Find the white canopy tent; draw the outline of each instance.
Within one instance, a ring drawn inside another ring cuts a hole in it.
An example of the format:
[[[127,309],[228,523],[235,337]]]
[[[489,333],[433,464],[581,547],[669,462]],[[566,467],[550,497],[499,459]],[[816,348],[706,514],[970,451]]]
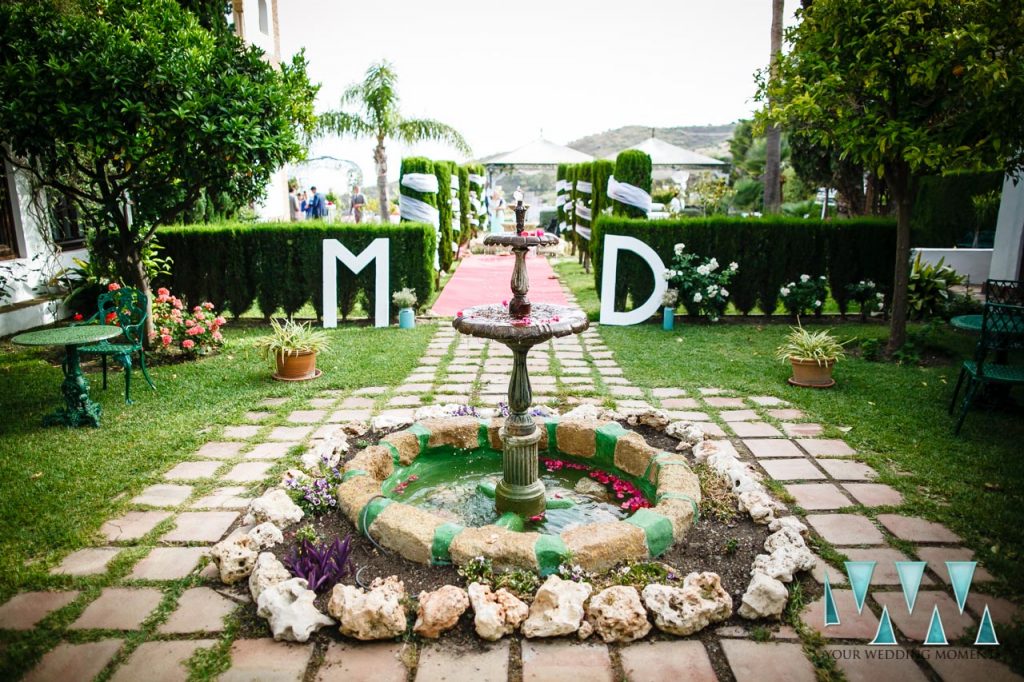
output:
[[[726,163],[717,159],[694,152],[654,137],[650,137],[626,149],[633,150],[638,150],[650,155],[653,168],[670,168],[674,170],[725,170]],[[604,157],[613,161],[616,157],[617,153]]]
[[[485,166],[489,173],[506,170],[513,168],[524,170],[551,170],[561,163],[581,163],[595,160],[593,156],[566,146],[560,145],[542,138],[538,139],[514,150],[483,158],[478,162]]]

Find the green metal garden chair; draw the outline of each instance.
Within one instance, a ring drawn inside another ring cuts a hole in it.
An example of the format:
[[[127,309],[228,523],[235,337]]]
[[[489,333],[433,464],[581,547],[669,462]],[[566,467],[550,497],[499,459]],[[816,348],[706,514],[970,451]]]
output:
[[[79,353],[99,354],[102,360],[103,380],[103,390],[107,388],[108,357],[112,357],[125,369],[125,404],[133,404],[130,396],[132,359],[132,355],[137,353],[140,367],[144,377],[151,388],[157,390],[147,370],[144,346],[144,326],[148,311],[148,301],[146,295],[137,289],[129,287],[123,287],[116,290],[102,293],[98,298],[98,312],[88,319],[76,324],[108,324],[121,326],[123,336],[112,340],[81,347]]]
[[[1024,348],[1024,306],[990,303],[986,303],[984,310],[981,337],[977,345],[974,359],[964,361],[949,407],[949,413],[953,414],[959,392],[966,377],[967,381],[960,407],[960,413],[955,424],[955,433],[959,434],[966,415],[979,390],[990,383],[1011,387],[1015,385],[1024,385],[1024,365],[1009,365],[1007,352]],[[988,362],[989,353],[996,353],[996,362]]]

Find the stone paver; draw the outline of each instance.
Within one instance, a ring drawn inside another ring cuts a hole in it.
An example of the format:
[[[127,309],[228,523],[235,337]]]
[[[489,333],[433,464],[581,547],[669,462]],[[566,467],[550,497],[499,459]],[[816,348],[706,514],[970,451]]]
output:
[[[226,426],[224,429],[224,437],[234,439],[244,440],[255,437],[263,428],[257,425],[238,425],[236,426]]]
[[[217,442],[209,442],[200,447],[194,455],[201,458],[222,459],[226,459],[237,455],[244,446],[244,443],[227,441],[221,441]],[[260,427],[249,427],[258,429]]]
[[[699,640],[680,640],[676,641],[637,642],[620,649],[620,657],[627,682],[649,682],[659,680],[678,682],[716,682],[717,678],[704,646]]]
[[[109,564],[121,550],[113,547],[102,547],[98,548],[87,548],[71,553],[57,566],[51,569],[50,574],[57,575],[84,576],[105,573]]]
[[[760,417],[756,410],[748,409],[736,409],[734,410],[724,410],[719,412],[719,417],[726,422],[733,422],[756,421],[760,419]]]
[[[721,645],[737,682],[812,682],[816,680],[814,668],[802,652],[801,645],[793,643],[773,643],[734,639],[721,640]]]
[[[136,564],[132,572],[128,577],[132,579],[157,580],[174,580],[186,577],[194,570],[200,559],[208,550],[202,547],[156,547],[150,553]]]
[[[262,411],[246,411],[243,416],[247,421],[258,422],[269,418],[274,415],[272,412]]]
[[[51,651],[44,655],[39,664],[22,680],[26,682],[90,682],[107,666],[121,648],[124,640],[116,639],[105,639],[99,641],[80,644],[61,643]]]
[[[718,389],[699,389],[702,395],[712,397],[705,397],[704,400],[708,405],[719,408],[745,408],[746,406],[742,398],[726,397],[718,397],[708,393],[706,391]]]
[[[877,518],[880,523],[896,537],[913,542],[938,543],[957,543],[962,541],[959,537],[943,525],[920,518],[891,514],[880,514]]]
[[[238,606],[234,601],[225,597],[208,587],[198,587],[189,589],[182,593],[175,610],[166,621],[158,627],[158,631],[165,634],[183,634],[197,632],[219,632],[223,630],[223,619]]]
[[[425,393],[430,391],[434,383],[432,382],[421,382],[417,383],[413,382],[402,384],[395,391],[399,393]],[[369,407],[365,405],[362,407]]]
[[[951,642],[969,632],[974,633],[974,620],[967,612],[960,614],[955,600],[944,592],[924,590],[919,591],[915,603],[913,614],[908,614],[904,596],[900,590],[890,592],[871,591],[871,596],[882,606],[887,606],[893,624],[905,637],[922,643],[926,637],[934,606],[937,604],[947,640]]]
[[[773,396],[752,396],[747,399],[760,406],[774,406],[787,404],[786,401]]]
[[[788,437],[813,437],[821,435],[823,428],[820,424],[814,423],[783,423],[781,427]]]
[[[678,388],[664,387],[651,388],[652,394],[655,398],[677,398],[684,397],[687,393],[683,390]]]
[[[840,622],[838,625],[824,626],[824,596],[805,607],[801,613],[801,619],[807,626],[828,637],[839,639],[856,639],[870,641],[877,631],[879,621],[866,603],[862,611],[858,615],[853,590],[832,589]]]
[[[454,651],[443,643],[424,647],[420,652],[415,681],[420,682],[505,682],[508,678],[509,644],[507,640],[489,646],[483,651]]]
[[[282,397],[277,398],[268,398],[264,399],[258,403],[258,406],[265,407],[276,407],[280,406],[284,404],[288,401],[288,398]]]
[[[131,500],[134,504],[158,507],[177,507],[192,495],[192,487],[187,485],[157,484],[148,487]]]
[[[826,475],[805,458],[780,458],[778,459],[764,459],[759,461],[760,466],[765,470],[770,477],[778,481],[811,480],[824,479]]]
[[[103,590],[97,599],[90,603],[78,619],[70,625],[68,629],[87,629],[137,630],[146,619],[161,602],[162,594],[160,590],[153,588],[142,588],[134,589],[110,587]]]
[[[187,462],[181,462],[164,474],[164,478],[168,480],[197,480],[212,477],[218,468],[222,466],[222,462],[216,461],[189,461]]]
[[[838,480],[851,481],[867,481],[872,480],[877,477],[877,472],[871,467],[862,463],[844,459],[838,459],[818,458],[816,461],[829,475]]]
[[[313,645],[279,642],[269,638],[261,639],[243,639],[233,642],[230,653],[232,663],[231,668],[220,676],[219,682],[252,682],[256,680],[263,682],[299,682],[303,679],[306,668],[313,653]]]
[[[375,402],[373,399],[360,396],[352,396],[342,401],[339,407],[345,409],[357,409],[374,408]]]
[[[75,590],[60,592],[32,592],[17,594],[0,607],[0,629],[17,630],[30,630],[51,613],[66,606],[76,599],[80,593]]]
[[[234,509],[246,509],[252,498],[249,498],[240,496],[247,490],[242,486],[229,486],[215,489],[210,494],[200,498],[189,507],[195,509],[209,509],[213,508]]]
[[[820,557],[816,556],[815,565],[810,572],[814,580],[823,586],[825,574],[827,570],[829,582],[832,587],[846,585],[847,581],[842,568],[837,568],[827,563]],[[844,553],[848,550],[843,549]]]
[[[927,678],[910,657],[909,650],[902,648],[886,647],[887,658],[879,660],[879,646],[843,645],[829,645],[825,647],[839,668],[845,675],[847,682],[926,682]]]
[[[313,409],[333,408],[337,403],[337,398],[327,398],[315,398],[308,401],[309,407]]]
[[[100,528],[101,533],[109,542],[138,540],[147,534],[163,521],[173,514],[168,511],[130,511],[118,518],[106,521]]]
[[[802,438],[797,440],[798,444],[811,455],[817,457],[838,457],[855,455],[856,451],[846,444],[843,440],[835,439],[826,439]]]
[[[784,487],[793,497],[797,505],[808,510],[833,510],[851,506],[850,500],[842,494],[838,487],[829,483],[812,483],[808,484],[789,484]]]
[[[844,487],[857,502],[867,507],[888,506],[900,506],[903,502],[902,494],[888,485],[872,483],[848,483]]]
[[[260,481],[264,479],[268,470],[274,466],[274,462],[256,461],[238,463],[222,477],[222,480],[239,483],[247,483]]]
[[[881,533],[868,518],[854,514],[811,514],[806,517],[806,521],[828,542],[838,545],[879,545],[884,544],[884,539]]]
[[[970,549],[961,547],[950,548],[944,547],[921,547],[915,550],[920,560],[927,562],[929,567],[937,574],[944,583],[950,584],[950,580],[948,570],[945,564],[946,561],[975,561],[974,554]],[[983,567],[977,564],[971,583],[990,582],[995,578]]]
[[[299,445],[298,441],[279,441],[273,442],[260,443],[256,445],[244,455],[246,459],[278,459],[287,455],[290,449]]]
[[[875,561],[876,565],[872,573],[871,586],[880,585],[900,585],[899,576],[896,569],[895,562],[899,561],[903,562],[915,560],[895,549],[889,548],[870,548],[864,549],[851,548],[842,550],[850,561]],[[933,580],[924,574],[921,581],[921,586],[929,586],[934,584]]]
[[[725,432],[718,424],[701,422],[698,421],[694,423],[703,430],[705,434],[712,438],[725,438],[728,436]]]
[[[298,424],[313,424],[323,421],[326,417],[327,411],[323,409],[313,409],[311,410],[296,410],[291,412],[287,418],[287,422]]]
[[[1011,601],[972,590],[967,598],[966,604],[980,619],[986,606],[989,608],[990,616],[996,625],[1009,625],[1018,617],[1019,607]]]
[[[784,435],[773,426],[765,422],[731,422],[728,427],[737,435],[742,438],[780,438]]]
[[[346,409],[333,412],[327,421],[338,423],[353,421],[364,421],[370,419],[372,412],[368,409]]]
[[[422,400],[420,396],[416,395],[399,395],[391,398],[387,401],[386,405],[390,407],[398,407],[417,406],[421,404]]]
[[[583,680],[590,682],[611,682],[614,678],[607,646],[593,643],[577,644],[562,641],[544,642],[532,640],[523,640],[522,647],[523,682],[563,682],[570,679]]]
[[[922,650],[929,664],[944,682],[961,682],[967,680],[983,680],[987,682],[1021,682],[1024,678],[1013,673],[1005,664],[984,658],[983,653],[973,647],[967,648],[953,647],[938,649],[928,647]]]
[[[406,682],[408,674],[406,668],[401,659],[402,644],[360,642],[356,643],[340,642],[329,642],[323,662],[318,671],[315,682]]]
[[[804,457],[804,455],[796,446],[792,441],[779,439],[744,439],[743,442],[755,457],[760,458],[791,457]]]
[[[773,409],[767,410],[767,414],[772,417],[781,421],[786,420],[796,420],[804,418],[804,414],[801,410],[790,408],[782,408],[780,409]]]
[[[175,528],[161,536],[161,542],[207,542],[211,543],[219,541],[239,515],[236,511],[201,511],[199,512],[183,512],[175,520]]]
[[[300,441],[306,438],[310,433],[313,430],[311,426],[280,426],[274,428],[268,436],[269,440],[280,441]]]
[[[142,680],[149,682],[187,682],[190,673],[184,663],[199,649],[213,647],[217,640],[202,640],[170,641],[152,641],[142,643],[117,670],[111,679],[111,682],[135,682]]]
[[[365,387],[358,389],[353,393],[356,395],[381,395],[385,393],[389,390],[387,387],[379,386],[373,386],[369,387]]]

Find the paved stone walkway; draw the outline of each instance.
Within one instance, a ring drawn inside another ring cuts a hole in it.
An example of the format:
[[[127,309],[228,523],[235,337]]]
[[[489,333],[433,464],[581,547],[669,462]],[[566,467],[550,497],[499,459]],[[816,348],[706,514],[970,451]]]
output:
[[[419,364],[399,387],[365,387],[351,392],[321,391],[302,401],[268,398],[245,415],[245,423],[211,428],[211,440],[131,500],[131,509],[101,526],[99,544],[70,554],[51,572],[75,577],[76,589],[19,594],[0,607],[0,629],[47,632],[54,644],[25,679],[75,682],[109,674],[111,680],[186,680],[185,662],[219,655],[231,661],[221,680],[470,680],[474,682],[511,679],[534,680],[715,680],[711,659],[725,660],[734,680],[812,682],[816,674],[792,627],[779,627],[768,641],[754,641],[748,627],[720,626],[710,640],[693,638],[618,646],[570,641],[501,641],[480,652],[456,651],[442,640],[424,645],[333,641],[324,649],[232,635],[231,614],[248,598],[222,586],[206,556],[211,545],[239,529],[240,515],[251,497],[280,476],[312,440],[327,437],[345,421],[384,414],[409,418],[420,405],[452,403],[493,406],[504,400],[512,355],[502,346],[459,336],[447,325],[440,325]],[[1012,603],[979,592],[992,577],[979,566],[965,612],[959,614],[943,561],[972,558],[955,534],[938,524],[900,514],[901,494],[874,480],[876,475],[844,441],[824,435],[835,432],[774,396],[742,396],[723,387],[704,387],[692,393],[676,388],[643,388],[630,382],[595,329],[535,348],[529,361],[536,402],[594,403],[619,408],[659,407],[674,419],[693,420],[758,466],[792,497],[790,505],[818,535],[851,560],[878,561],[866,607],[859,615],[838,566],[827,567],[842,623],[825,629],[821,600],[808,604],[801,615],[805,624],[829,638],[828,652],[849,680],[1020,680],[1003,664],[979,657],[980,648],[971,646],[984,607],[989,608],[998,631],[1019,613]],[[916,560],[929,562],[912,617],[907,613],[893,561]],[[869,647],[883,607],[887,607],[899,639],[897,647]],[[949,642],[967,646],[922,647],[933,606],[939,608]],[[101,590],[90,586],[95,576],[107,577]],[[821,582],[826,566],[822,561],[812,574]]]

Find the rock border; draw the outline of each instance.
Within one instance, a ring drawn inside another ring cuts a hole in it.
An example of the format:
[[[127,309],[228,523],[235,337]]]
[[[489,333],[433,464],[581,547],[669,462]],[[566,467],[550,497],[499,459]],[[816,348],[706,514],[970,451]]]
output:
[[[644,438],[613,421],[565,418],[538,418],[541,454],[571,456],[612,472],[622,472],[651,483],[656,489],[655,507],[640,509],[626,520],[585,524],[555,536],[529,532],[515,532],[499,526],[464,527],[420,508],[388,498],[383,491],[397,465],[407,465],[438,447],[502,449],[502,418],[456,417],[424,420],[384,437],[378,445],[366,447],[345,464],[343,481],[336,490],[340,508],[360,532],[367,533],[374,541],[413,562],[464,565],[479,555],[489,559],[497,569],[527,569],[549,576],[568,558],[589,572],[602,572],[622,562],[649,560],[662,554],[682,539],[697,517],[701,496],[699,480],[682,454],[664,452],[647,444]]]

